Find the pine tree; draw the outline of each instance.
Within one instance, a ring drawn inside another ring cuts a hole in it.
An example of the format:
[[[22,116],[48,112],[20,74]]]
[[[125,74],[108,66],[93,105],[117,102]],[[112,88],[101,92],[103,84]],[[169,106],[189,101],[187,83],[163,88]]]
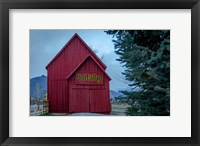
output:
[[[123,74],[127,80],[131,83],[128,85],[132,87],[132,91],[122,91],[128,99],[127,102],[132,106],[127,109],[127,115],[150,116],[164,116],[170,114],[170,30],[107,30],[106,33],[113,36],[113,40],[115,48],[115,53],[119,55],[119,59],[116,60],[121,62],[126,68]],[[133,90],[137,87],[139,90],[137,91]]]

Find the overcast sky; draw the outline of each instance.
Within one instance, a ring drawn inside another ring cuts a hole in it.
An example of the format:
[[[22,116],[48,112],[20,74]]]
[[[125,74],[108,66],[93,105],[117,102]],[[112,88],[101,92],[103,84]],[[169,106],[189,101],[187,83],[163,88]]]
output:
[[[103,55],[103,57],[102,61],[106,64],[107,68],[106,71],[111,78],[110,85],[110,89],[115,91],[123,89],[128,88],[126,81],[125,82],[124,77],[121,73],[125,70],[124,69],[121,64],[117,61],[118,55],[115,54],[114,49],[114,45],[112,41],[112,36],[108,35],[103,31],[105,30],[30,30],[30,78],[31,78],[43,75],[47,75],[47,72],[45,68],[46,66],[52,59],[62,48],[75,33],[79,33],[78,34],[96,53],[99,57],[100,59]]]

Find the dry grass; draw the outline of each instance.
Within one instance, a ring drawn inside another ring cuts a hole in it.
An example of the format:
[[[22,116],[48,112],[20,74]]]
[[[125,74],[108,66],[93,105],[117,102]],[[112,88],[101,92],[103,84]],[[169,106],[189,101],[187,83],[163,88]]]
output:
[[[126,116],[125,112],[128,107],[130,107],[128,104],[124,103],[112,103],[112,110],[111,115],[120,116]]]

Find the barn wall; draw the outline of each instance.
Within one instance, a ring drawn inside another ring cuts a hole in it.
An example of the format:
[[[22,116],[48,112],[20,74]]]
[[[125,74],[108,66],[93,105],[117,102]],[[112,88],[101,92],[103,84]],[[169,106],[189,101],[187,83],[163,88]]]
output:
[[[109,79],[96,63],[90,58],[88,58],[85,62],[72,76],[69,80],[69,103],[72,108],[73,106],[73,109],[69,109],[69,112],[75,112],[73,110],[75,110],[76,110],[76,112],[81,111],[81,109],[84,103],[82,103],[82,106],[75,103],[74,102],[73,98],[75,93],[77,94],[81,93],[86,95],[85,97],[84,95],[85,101],[82,102],[89,102],[89,101],[95,106],[92,106],[92,108],[93,112],[108,113],[110,113],[111,110],[110,105],[109,85]],[[100,74],[103,75],[103,84],[99,85],[100,84],[76,84],[76,73],[80,73],[78,72],[95,72]],[[93,96],[96,98],[94,99],[88,99],[89,96]],[[87,112],[92,112],[90,111],[84,111]],[[93,90],[94,92],[91,91]]]
[[[75,68],[83,61],[86,56],[90,54],[91,56],[91,52],[88,49],[79,39],[80,38],[75,37],[71,42],[59,55],[47,68],[48,74],[47,83],[48,81],[47,90],[48,94],[48,98],[50,102],[50,112],[59,112],[68,113],[69,111],[69,96],[68,89],[69,89],[67,80],[66,79]],[[85,70],[89,69],[86,65]],[[98,68],[91,67],[94,69],[98,70]],[[99,62],[100,61],[94,58],[96,60],[95,61]],[[100,62],[99,65],[101,65]]]
[[[110,113],[111,112],[111,108],[110,97],[110,87],[109,83],[110,79],[106,78],[105,81],[106,82],[105,86],[106,90],[104,91],[106,91],[105,95],[109,98],[106,99],[106,102],[107,106],[106,104],[107,109],[106,107],[107,113]]]

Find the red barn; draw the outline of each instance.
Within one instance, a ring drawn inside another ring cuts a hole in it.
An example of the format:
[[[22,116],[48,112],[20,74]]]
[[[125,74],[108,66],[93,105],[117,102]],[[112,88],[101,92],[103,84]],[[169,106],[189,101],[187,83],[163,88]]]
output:
[[[106,70],[106,66],[98,57],[86,43],[82,40],[78,34],[75,34],[67,43],[61,50],[50,62],[46,67],[47,71],[47,92],[49,103],[49,111],[55,113],[66,113],[85,112],[89,112],[102,113],[109,114],[111,111],[109,82],[111,79],[105,71]]]

